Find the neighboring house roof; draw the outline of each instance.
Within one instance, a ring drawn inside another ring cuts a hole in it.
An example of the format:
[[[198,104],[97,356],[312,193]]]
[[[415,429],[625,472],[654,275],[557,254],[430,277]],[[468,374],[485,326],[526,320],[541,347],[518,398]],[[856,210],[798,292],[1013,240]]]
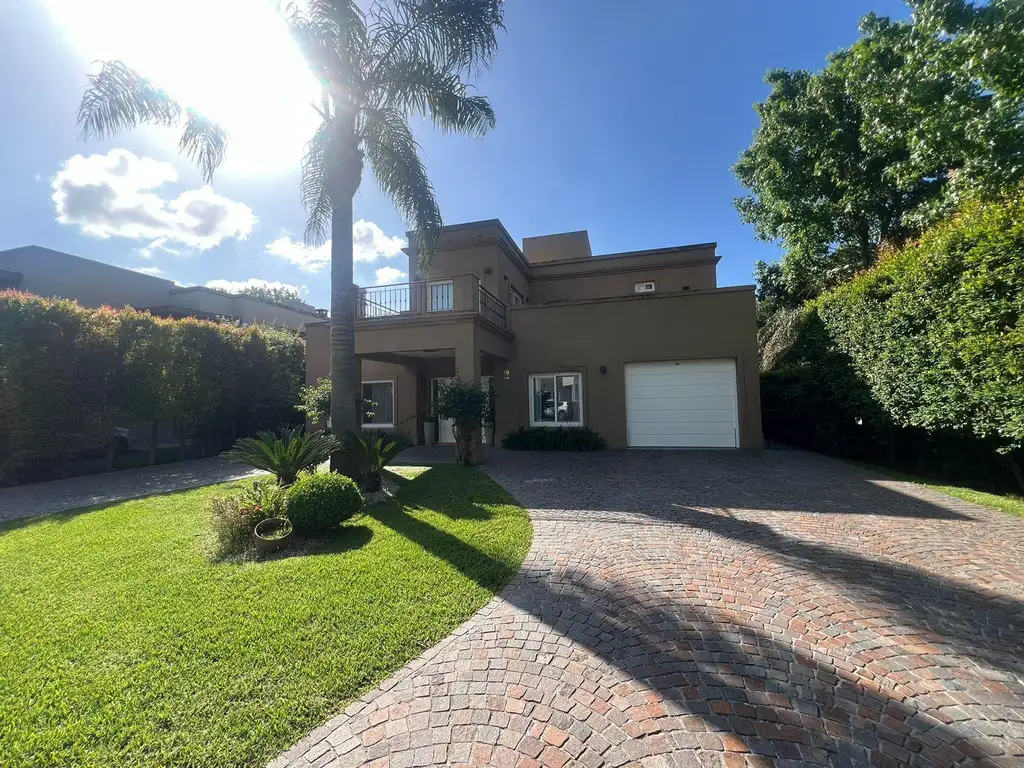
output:
[[[57,296],[76,300],[84,306],[130,306],[157,314],[178,317],[190,316],[203,318],[232,317],[246,323],[263,322],[298,328],[309,319],[318,317],[316,309],[307,303],[296,306],[276,303],[252,296],[233,294],[200,286],[178,286],[174,281],[43,247],[33,245],[0,251],[0,287],[8,287],[2,275],[17,275],[19,279],[14,285],[28,292],[47,297]]]

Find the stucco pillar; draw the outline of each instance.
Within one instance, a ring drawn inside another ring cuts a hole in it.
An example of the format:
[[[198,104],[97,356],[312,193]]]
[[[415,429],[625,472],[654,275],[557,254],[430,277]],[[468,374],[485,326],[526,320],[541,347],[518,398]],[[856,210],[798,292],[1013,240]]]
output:
[[[481,360],[480,351],[476,339],[476,328],[475,323],[464,323],[467,327],[459,335],[455,351],[455,360],[457,377],[463,382],[469,383],[478,388],[480,387],[481,367]],[[477,423],[472,433],[469,446],[469,463],[477,464],[482,461],[482,440],[481,425]]]
[[[454,309],[458,311],[469,311],[478,309],[479,297],[479,286],[480,282],[476,275],[472,274],[464,274],[453,277],[454,301]]]

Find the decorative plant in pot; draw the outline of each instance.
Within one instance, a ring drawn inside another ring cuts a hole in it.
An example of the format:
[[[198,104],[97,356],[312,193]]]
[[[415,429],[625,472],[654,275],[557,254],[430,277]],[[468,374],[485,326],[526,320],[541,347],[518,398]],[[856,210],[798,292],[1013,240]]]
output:
[[[432,445],[436,443],[436,418],[432,408],[426,408],[421,415],[423,425],[424,441],[425,445]]]
[[[257,524],[253,530],[252,539],[255,548],[259,551],[265,553],[273,552],[285,547],[289,544],[293,534],[293,525],[287,518],[277,517],[270,517]]]
[[[480,388],[477,382],[465,382],[457,378],[439,386],[436,408],[437,418],[449,420],[453,423],[453,429],[456,447],[456,456],[458,464],[476,464],[481,460],[480,441],[481,424],[488,399],[488,392]]]

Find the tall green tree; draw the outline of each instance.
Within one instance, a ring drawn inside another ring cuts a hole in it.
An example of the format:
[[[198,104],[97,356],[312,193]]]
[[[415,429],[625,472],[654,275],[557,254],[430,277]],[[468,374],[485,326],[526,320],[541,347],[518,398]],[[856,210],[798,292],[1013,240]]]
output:
[[[292,4],[287,12],[292,31],[320,85],[319,115],[322,123],[308,145],[302,168],[301,198],[309,214],[304,239],[313,247],[331,238],[331,418],[335,433],[355,432],[360,426],[360,385],[354,347],[354,324],[357,294],[353,281],[353,198],[361,183],[364,166],[367,162],[382,191],[391,198],[414,230],[421,260],[429,260],[442,227],[441,214],[407,119],[412,114],[423,114],[442,130],[482,136],[495,125],[495,115],[486,97],[471,94],[468,78],[490,64],[497,47],[497,31],[503,27],[503,0],[379,0],[364,13],[355,0],[310,0],[304,9]],[[196,163],[208,182],[223,161],[229,137],[223,129],[194,110],[185,107],[120,61],[105,62],[97,75],[92,75],[79,109],[79,122],[85,139],[102,139],[145,123],[181,128],[180,151]]]
[[[245,287],[238,291],[239,295],[248,296],[273,303],[286,305],[300,303],[302,300],[300,293],[294,288],[286,286],[251,285]]]
[[[743,153],[734,171],[751,193],[736,202],[741,215],[763,239],[781,242],[787,251],[782,266],[785,289],[797,300],[813,297],[875,262],[881,244],[898,243],[917,234],[953,212],[966,197],[1000,195],[1024,176],[1024,5],[1017,0],[994,0],[979,6],[961,0],[913,0],[912,20],[897,22],[871,14],[861,24],[862,38],[851,47],[831,56],[821,72],[774,70],[766,77],[773,90],[756,108],[762,121],[750,147]]]

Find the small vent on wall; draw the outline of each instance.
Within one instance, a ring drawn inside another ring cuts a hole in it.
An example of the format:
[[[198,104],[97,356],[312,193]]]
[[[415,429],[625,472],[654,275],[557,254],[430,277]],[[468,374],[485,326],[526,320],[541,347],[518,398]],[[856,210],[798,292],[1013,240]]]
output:
[[[656,286],[654,281],[644,281],[634,283],[634,293],[640,294],[641,293],[650,293],[655,291]]]

